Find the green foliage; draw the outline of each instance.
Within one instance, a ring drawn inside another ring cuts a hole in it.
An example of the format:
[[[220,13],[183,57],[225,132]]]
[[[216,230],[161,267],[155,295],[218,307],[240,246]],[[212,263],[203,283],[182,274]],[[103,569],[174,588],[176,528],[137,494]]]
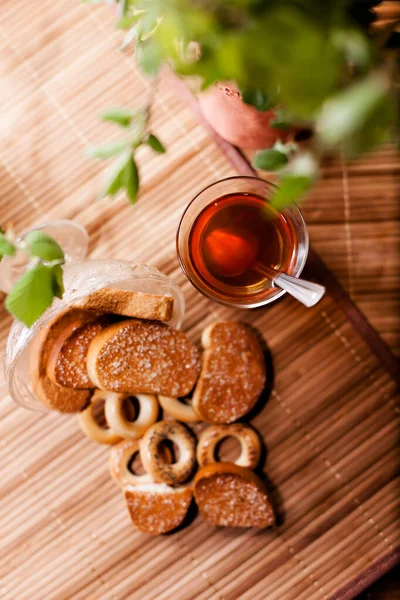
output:
[[[275,208],[279,210],[291,204],[296,201],[301,200],[304,195],[310,188],[312,184],[312,178],[308,176],[304,175],[290,174],[290,173],[282,176],[280,180],[279,187],[277,187],[275,193],[271,199],[271,203]]]
[[[285,166],[288,162],[288,158],[287,154],[278,150],[272,148],[258,151],[255,155],[253,162],[254,167],[258,169],[269,171],[274,171],[280,169]]]
[[[1,231],[0,232],[0,260],[1,260],[3,256],[12,256],[16,253],[16,248],[13,242],[8,239],[7,238],[5,234]]]
[[[362,69],[366,69],[372,60],[372,49],[368,39],[362,31],[351,27],[343,29],[339,28],[332,33],[332,41],[343,55],[348,63]]]
[[[136,163],[132,155],[126,164],[122,175],[123,179],[123,184],[126,190],[127,195],[129,199],[130,203],[135,203],[137,198],[139,187],[139,175]]]
[[[106,143],[101,145],[88,147],[86,150],[86,154],[89,158],[93,158],[106,159],[119,154],[124,151],[128,150],[130,146],[128,141],[125,140],[123,141]]]
[[[137,112],[133,112],[123,106],[115,109],[110,109],[102,113],[102,120],[110,121],[127,131],[127,138],[121,141],[113,142],[87,148],[86,155],[91,158],[106,159],[112,157],[117,157],[106,172],[101,190],[98,197],[100,199],[108,196],[113,197],[123,189],[132,205],[136,202],[139,191],[140,176],[135,158],[135,152],[141,145],[147,145],[154,151],[160,154],[165,153],[165,148],[158,138],[153,134],[148,132],[149,109]]]
[[[52,283],[53,293],[55,297],[62,298],[64,293],[63,272],[61,265],[55,265],[52,267],[50,267],[52,271]]]
[[[146,73],[153,75],[157,73],[164,62],[169,62],[179,74],[201,76],[206,87],[216,80],[234,80],[243,92],[244,101],[255,106],[260,110],[266,110],[277,104],[282,104],[300,118],[313,118],[327,99],[340,89],[355,67],[365,71],[377,60],[373,44],[364,27],[370,22],[370,7],[379,3],[342,0],[321,2],[317,0],[219,0],[215,2],[188,0],[122,0],[120,4],[120,16],[117,26],[127,29],[131,41],[135,41],[137,61]],[[200,48],[195,59],[189,49],[195,40]]]
[[[102,189],[99,195],[99,199],[108,196],[113,196],[117,194],[124,185],[124,170],[131,158],[131,153],[129,150],[122,153],[110,167],[106,171]]]
[[[26,246],[27,252],[30,257],[36,257],[47,262],[60,261],[58,260],[64,261],[64,252],[58,243],[49,235],[43,231],[39,230],[29,232],[25,237],[24,242]]]
[[[163,56],[159,48],[148,42],[137,46],[136,51],[136,59],[138,63],[142,69],[147,75],[154,76],[158,73],[163,63]]]
[[[354,83],[327,101],[324,105],[316,124],[316,130],[319,138],[326,147],[333,147],[344,143],[349,154],[353,155],[363,150],[369,149],[384,139],[394,118],[394,106],[388,94],[389,88],[388,77],[380,72],[372,72],[363,79]]]
[[[54,281],[55,277],[52,269],[40,262],[26,271],[13,287],[6,299],[5,303],[6,309],[19,320],[29,327],[37,320],[52,303],[54,296]]]
[[[7,255],[12,256],[18,251],[30,258],[26,271],[13,286],[6,299],[5,306],[12,315],[29,327],[35,322],[52,303],[54,297],[61,298],[64,292],[62,264],[65,260],[64,253],[58,242],[45,232],[40,230],[35,230],[26,234],[23,239],[11,240],[11,234],[0,233],[0,247],[2,251],[7,250]]]
[[[396,48],[395,24],[380,30],[374,37],[367,28],[374,19],[373,8],[379,0],[252,0],[217,0],[213,2],[202,0],[121,0],[118,26],[128,30],[124,44],[134,42],[137,62],[147,74],[155,76],[166,62],[179,74],[200,77],[203,89],[217,81],[234,81],[242,92],[243,100],[261,110],[268,110],[278,105],[271,126],[282,130],[305,123],[312,128],[316,123],[318,156],[323,156],[324,150],[341,146],[350,157],[369,149],[387,137],[394,119],[393,101],[390,89],[393,85],[394,76],[386,48]],[[274,152],[261,151],[254,160],[259,168],[282,168],[290,171],[280,150],[274,147]],[[285,183],[289,196],[299,183]]]
[[[247,88],[242,91],[242,98],[244,102],[253,106],[260,111],[266,111],[272,109],[276,104],[276,95],[268,96],[262,91],[258,89]]]
[[[289,130],[293,123],[293,119],[283,108],[279,108],[274,110],[274,117],[270,120],[269,125],[274,128],[284,130]]]
[[[255,106],[260,110],[267,110],[277,104],[282,104],[297,117],[313,118],[321,108],[325,100],[340,90],[354,67],[365,71],[376,62],[376,52],[365,27],[372,19],[368,16],[371,6],[379,3],[344,0],[320,2],[316,0],[238,0],[209,2],[189,0],[129,0],[120,3],[122,12],[118,25],[130,29],[131,39],[135,39],[137,61],[148,74],[156,74],[163,62],[169,62],[179,74],[201,76],[206,87],[216,80],[234,80],[243,92],[244,101]],[[198,42],[200,50],[195,60],[188,50],[193,41]]]
[[[117,107],[104,111],[101,115],[101,120],[106,121],[112,122],[121,126],[122,127],[126,128],[130,126],[133,118],[134,118],[134,114],[128,109],[124,107]]]
[[[301,198],[307,192],[318,175],[318,161],[314,153],[310,150],[303,149],[299,151],[298,144],[291,142],[284,144],[278,139],[273,148],[257,152],[253,160],[253,166],[259,169],[273,171],[277,171],[280,178],[279,186],[277,187],[271,200],[272,204],[277,208],[282,208]]]
[[[145,141],[145,143],[151,147],[155,152],[161,153],[161,154],[166,152],[165,148],[164,147],[160,141],[155,135],[151,134],[150,134]]]
[[[396,121],[396,105],[395,98],[384,96],[375,104],[374,109],[365,115],[365,121],[354,131],[353,135],[347,135],[342,145],[348,159],[353,159],[359,154],[367,150],[371,150],[379,144],[390,141],[392,131],[394,134],[394,125]]]

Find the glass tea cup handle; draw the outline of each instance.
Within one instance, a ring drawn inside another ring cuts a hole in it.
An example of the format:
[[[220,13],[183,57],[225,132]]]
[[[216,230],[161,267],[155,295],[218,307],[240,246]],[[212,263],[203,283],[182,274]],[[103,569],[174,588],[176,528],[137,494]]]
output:
[[[87,254],[89,237],[86,229],[82,226],[70,220],[56,220],[43,223],[29,229],[22,233],[17,239],[17,241],[22,239],[28,233],[32,231],[43,231],[47,233],[55,239],[63,249],[65,254],[65,260],[67,264],[80,262],[84,260]],[[17,251],[14,257],[4,256],[0,263],[0,291],[8,293],[14,284],[25,270],[28,260],[24,253]]]

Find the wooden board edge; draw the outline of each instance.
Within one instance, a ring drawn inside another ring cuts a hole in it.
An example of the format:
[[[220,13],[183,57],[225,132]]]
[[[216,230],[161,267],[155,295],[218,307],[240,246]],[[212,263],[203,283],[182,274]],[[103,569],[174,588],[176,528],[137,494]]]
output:
[[[337,591],[334,595],[330,597],[330,600],[352,600],[390,571],[400,565],[400,547],[398,547],[393,550],[371,565],[363,572]]]

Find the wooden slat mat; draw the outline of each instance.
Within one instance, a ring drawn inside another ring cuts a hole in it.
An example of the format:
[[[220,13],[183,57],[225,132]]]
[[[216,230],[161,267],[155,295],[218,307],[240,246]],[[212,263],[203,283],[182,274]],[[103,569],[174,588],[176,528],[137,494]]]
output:
[[[400,357],[400,154],[394,144],[387,144],[376,151],[360,157],[355,161],[346,163],[341,156],[327,160],[323,166],[322,177],[308,197],[302,208],[307,221],[313,245],[327,263],[349,295],[357,304],[393,351]]]
[[[86,226],[91,236],[91,256],[131,259],[157,266],[181,284],[188,305],[184,328],[196,342],[205,326],[217,319],[242,319],[259,328],[274,358],[270,378],[272,391],[262,411],[252,421],[263,434],[267,450],[265,468],[278,509],[281,526],[269,531],[217,530],[205,527],[199,516],[186,530],[156,539],[133,531],[120,492],[110,480],[107,468],[108,450],[84,438],[74,418],[30,413],[14,406],[2,381],[0,385],[0,596],[10,600],[232,599],[305,600],[353,596],[365,571],[392,564],[399,536],[398,424],[399,412],[394,383],[330,296],[311,311],[286,298],[267,309],[239,311],[217,305],[200,296],[185,279],[176,262],[174,240],[177,223],[184,206],[199,189],[216,179],[235,173],[229,161],[176,96],[165,78],[160,83],[153,116],[154,128],[170,150],[161,158],[144,149],[139,156],[143,183],[140,202],[134,209],[123,201],[93,203],[102,165],[82,160],[83,147],[116,134],[111,126],[97,123],[96,114],[106,105],[144,103],[149,87],[126,56],[115,54],[118,35],[112,32],[112,14],[81,6],[73,0],[33,2],[20,3],[7,1],[0,11],[2,90],[6,91],[0,116],[2,135],[0,225],[12,221],[18,230],[50,217],[72,218]],[[10,320],[2,306],[0,316],[0,335],[3,349]]]

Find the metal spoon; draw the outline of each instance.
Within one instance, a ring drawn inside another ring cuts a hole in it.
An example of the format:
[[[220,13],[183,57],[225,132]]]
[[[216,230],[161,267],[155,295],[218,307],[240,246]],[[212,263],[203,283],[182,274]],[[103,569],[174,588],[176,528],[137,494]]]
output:
[[[284,273],[271,268],[267,268],[259,263],[255,263],[254,268],[263,274],[271,283],[273,287],[278,287],[284,290],[307,307],[311,307],[318,303],[325,293],[326,289],[325,287],[319,284]]]

